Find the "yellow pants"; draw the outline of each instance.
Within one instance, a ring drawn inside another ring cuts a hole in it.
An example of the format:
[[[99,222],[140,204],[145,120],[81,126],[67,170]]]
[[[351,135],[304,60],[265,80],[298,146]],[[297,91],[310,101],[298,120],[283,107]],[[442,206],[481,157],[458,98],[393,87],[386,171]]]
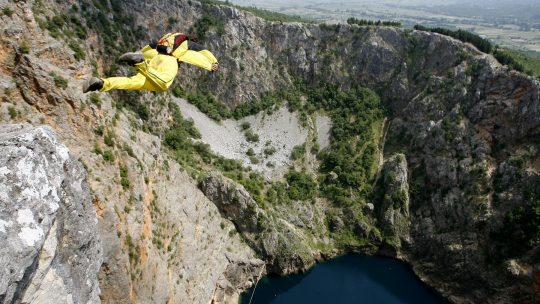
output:
[[[145,46],[142,50],[144,61],[135,65],[135,68],[138,73],[131,77],[112,77],[103,79],[104,83],[103,87],[100,91],[104,92],[115,89],[134,90],[165,91],[171,86],[178,72],[178,66],[177,59],[171,56],[159,54],[157,51],[149,46]]]

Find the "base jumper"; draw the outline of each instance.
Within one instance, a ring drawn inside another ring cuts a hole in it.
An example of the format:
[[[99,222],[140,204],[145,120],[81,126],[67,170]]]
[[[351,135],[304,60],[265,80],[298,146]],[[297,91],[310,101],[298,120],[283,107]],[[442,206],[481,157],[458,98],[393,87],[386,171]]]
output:
[[[92,77],[85,81],[83,85],[83,92],[96,91],[104,92],[116,89],[130,90],[165,91],[171,86],[177,74],[179,65],[184,62],[194,65],[209,71],[214,72],[218,70],[218,62],[214,55],[204,47],[194,41],[193,37],[182,33],[174,32],[165,35],[155,43],[150,44],[143,47],[140,52],[126,53],[119,57],[119,61],[133,65],[138,74],[130,77],[116,77],[102,78]]]

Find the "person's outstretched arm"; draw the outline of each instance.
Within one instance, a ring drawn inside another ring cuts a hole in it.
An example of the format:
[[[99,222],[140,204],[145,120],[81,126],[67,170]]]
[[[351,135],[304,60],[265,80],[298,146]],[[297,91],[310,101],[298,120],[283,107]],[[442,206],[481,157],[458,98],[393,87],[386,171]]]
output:
[[[213,72],[217,71],[218,67],[218,62],[214,55],[208,50],[201,45],[192,41],[185,41],[174,51],[172,55],[178,59],[179,61],[188,63],[204,69]]]

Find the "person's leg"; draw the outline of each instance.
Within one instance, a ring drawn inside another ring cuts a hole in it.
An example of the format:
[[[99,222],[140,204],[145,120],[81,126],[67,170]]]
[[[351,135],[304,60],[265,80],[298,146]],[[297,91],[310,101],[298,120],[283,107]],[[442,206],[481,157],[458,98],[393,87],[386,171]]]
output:
[[[145,60],[141,63],[135,64],[135,68],[138,72],[135,76],[129,77],[112,77],[103,79],[103,85],[100,91],[103,92],[109,91],[114,89],[135,90],[162,91],[166,91],[172,84],[178,71],[177,59],[171,56],[158,54],[150,60]]]
[[[103,88],[99,91],[106,92],[114,89],[133,90],[140,90],[157,91],[161,88],[156,87],[151,83],[147,80],[144,74],[138,73],[131,77],[117,77],[103,78]]]

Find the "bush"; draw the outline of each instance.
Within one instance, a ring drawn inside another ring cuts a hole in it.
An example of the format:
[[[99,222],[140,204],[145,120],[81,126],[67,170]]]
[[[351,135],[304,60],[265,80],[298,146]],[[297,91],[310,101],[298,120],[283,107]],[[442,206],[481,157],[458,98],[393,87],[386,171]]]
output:
[[[126,108],[132,111],[138,115],[142,120],[147,121],[150,116],[150,110],[144,101],[141,101],[142,92],[137,91],[120,91],[115,93],[118,95],[118,100],[116,103],[116,108],[120,110],[121,109]]]
[[[104,132],[104,126],[102,125],[97,126],[94,130],[94,133],[99,136],[103,136]]]
[[[206,91],[198,91],[191,93],[187,94],[187,101],[197,106],[197,108],[211,118],[218,121],[232,117],[229,109],[215,98],[212,94]]]
[[[55,84],[58,88],[66,89],[68,85],[68,80],[58,75],[54,72],[50,72],[49,75],[54,78],[53,79]]]
[[[18,111],[13,106],[9,106],[8,108],[8,112],[11,119],[15,119],[18,115]]]
[[[247,140],[247,141],[252,142],[258,142],[259,140],[259,135],[250,130],[246,130],[244,134]]]
[[[72,41],[69,42],[69,47],[73,50],[75,59],[77,60],[81,60],[85,59],[86,56],[84,48],[81,47],[77,42],[72,40]]]
[[[180,98],[186,98],[187,95],[184,89],[178,85],[174,87],[172,91],[173,96]]]
[[[277,151],[278,150],[274,147],[269,147],[265,148],[263,152],[266,155],[264,156],[269,156],[275,154]]]
[[[242,122],[241,127],[242,131],[245,131],[251,127],[251,124],[248,122]]]
[[[22,41],[20,45],[19,46],[19,51],[24,54],[28,54],[30,52],[30,48],[27,42],[26,41]]]
[[[106,150],[102,152],[102,155],[104,160],[109,162],[113,162],[115,158],[112,152],[113,151],[107,150]]]
[[[503,225],[500,229],[492,234],[498,242],[496,248],[498,255],[504,258],[517,257],[529,250],[540,244],[540,199],[536,198],[533,202],[525,203],[521,206],[515,208],[506,214]]]
[[[94,92],[89,95],[90,102],[94,104],[99,108],[101,108],[102,102],[98,94]]]
[[[112,147],[114,147],[115,143],[114,142],[114,136],[109,130],[104,137],[104,142],[107,146]]]
[[[6,7],[2,9],[2,13],[7,16],[10,17],[11,17],[14,11],[10,8],[8,7]]]
[[[296,146],[292,149],[291,155],[291,157],[293,160],[297,160],[302,158],[305,154],[305,144],[300,145]]]
[[[128,189],[130,187],[130,183],[128,177],[128,169],[126,165],[121,164],[119,170],[120,168],[120,174],[121,182],[120,182],[124,190]]]
[[[288,184],[289,184],[289,198],[293,200],[309,200],[315,197],[317,190],[317,184],[310,175],[306,174],[302,172],[293,171],[289,171],[285,176]]]

